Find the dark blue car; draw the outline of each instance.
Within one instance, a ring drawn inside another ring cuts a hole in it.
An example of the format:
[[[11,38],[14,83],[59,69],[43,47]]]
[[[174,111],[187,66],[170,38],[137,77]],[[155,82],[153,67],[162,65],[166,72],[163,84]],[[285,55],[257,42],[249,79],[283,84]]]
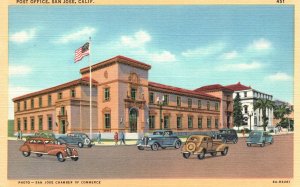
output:
[[[92,147],[92,142],[88,136],[87,134],[83,133],[70,133],[65,136],[62,136],[57,139],[60,144],[63,144],[76,145],[80,148],[85,147],[83,146]]]
[[[249,136],[246,141],[248,147],[252,145],[252,144],[261,145],[259,146],[264,147],[266,143],[272,144],[274,142],[273,137],[272,135],[271,135],[267,132],[255,130],[256,131],[252,131],[249,135]]]

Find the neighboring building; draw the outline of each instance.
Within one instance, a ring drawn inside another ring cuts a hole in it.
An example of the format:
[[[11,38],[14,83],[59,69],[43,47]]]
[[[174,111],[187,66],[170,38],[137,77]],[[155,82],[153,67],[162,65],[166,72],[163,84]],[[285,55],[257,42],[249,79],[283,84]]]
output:
[[[93,89],[92,130],[95,133],[100,131],[105,132],[125,131],[126,132],[143,132],[163,128],[181,132],[211,130],[226,127],[232,127],[232,90],[224,88],[214,91],[194,91],[165,85],[148,81],[148,72],[152,66],[123,56],[116,56],[116,57],[103,61],[92,66]],[[25,133],[33,133],[40,130],[49,130],[58,133],[64,133],[76,131],[89,132],[89,66],[80,70],[82,78],[54,87],[22,96],[13,99],[15,110],[15,131],[21,130]]]
[[[242,126],[245,128],[252,129],[256,129],[261,127],[262,125],[262,111],[258,111],[260,110],[258,109],[254,111],[254,105],[255,103],[259,98],[271,100],[273,99],[273,96],[256,90],[248,86],[242,85],[239,81],[237,84],[233,84],[224,87],[234,90],[233,96],[233,100],[235,98],[238,93],[240,97],[243,109],[243,113],[246,125]],[[273,110],[271,109],[267,109],[267,116],[269,119],[268,127],[271,127],[273,123],[272,124],[273,114]]]
[[[274,104],[277,106],[284,105],[290,108],[292,112],[288,116],[284,116],[287,118],[288,118],[288,119],[291,124],[294,123],[294,106],[291,104],[287,102],[279,100],[274,100]],[[280,119],[277,119],[273,118],[273,125],[277,125],[280,121]]]

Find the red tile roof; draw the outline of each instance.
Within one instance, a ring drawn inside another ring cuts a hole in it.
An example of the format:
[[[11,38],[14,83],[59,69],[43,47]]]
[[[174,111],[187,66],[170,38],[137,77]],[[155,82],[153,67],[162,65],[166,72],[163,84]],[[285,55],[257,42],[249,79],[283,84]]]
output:
[[[220,100],[219,98],[202,92],[194,91],[186,89],[175,87],[167,85],[164,85],[159,83],[151,82],[149,80],[148,85],[150,90],[159,91],[168,92],[176,94],[180,94],[195,97],[205,99],[215,100],[219,101]]]
[[[224,91],[228,91],[232,92],[235,91],[231,89],[223,86],[219,84],[215,84],[211,85],[203,86],[194,90],[195,91],[199,92],[200,90],[200,92],[203,91],[203,92],[208,91],[217,91],[221,90]]]
[[[119,63],[127,64],[132,66],[135,67],[147,70],[151,69],[151,65],[149,65],[145,63],[123,56],[119,55],[104,61],[100,62],[96,64],[92,65],[92,71],[96,71],[94,70],[99,69],[118,62]],[[84,74],[89,72],[89,67],[84,67],[86,68],[82,68],[80,71],[81,74]]]
[[[30,93],[25,95],[14,98],[13,99],[14,102],[18,100],[25,99],[25,98],[32,97],[43,94],[47,94],[47,93],[56,91],[62,89],[66,88],[80,84],[89,84],[89,77],[85,77],[75,80],[59,85],[49,88],[35,92]],[[96,80],[92,79],[93,86],[94,85],[98,85],[98,82]]]
[[[249,87],[244,85],[239,82],[238,83],[230,85],[224,86],[227,88],[231,89],[235,91],[246,90],[251,89],[251,86],[249,86]]]

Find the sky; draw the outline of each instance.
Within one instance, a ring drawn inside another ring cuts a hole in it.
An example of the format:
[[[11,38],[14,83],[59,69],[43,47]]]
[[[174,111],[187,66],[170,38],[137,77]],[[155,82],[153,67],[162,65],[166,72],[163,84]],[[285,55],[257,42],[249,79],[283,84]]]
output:
[[[150,81],[193,90],[204,85],[217,84],[225,85],[234,84],[238,82],[262,92],[273,95],[273,98],[293,103],[294,59],[294,6],[271,6],[267,5],[251,6],[237,5],[233,6],[223,5],[225,6],[214,5],[198,6],[191,6],[9,6],[9,119],[13,119],[13,105],[12,98],[22,95],[54,86],[80,78],[79,69],[89,66],[87,57],[78,63],[74,63],[74,51],[88,41],[89,36],[92,40],[90,57],[92,65],[118,55],[122,55],[152,65],[149,75]]]

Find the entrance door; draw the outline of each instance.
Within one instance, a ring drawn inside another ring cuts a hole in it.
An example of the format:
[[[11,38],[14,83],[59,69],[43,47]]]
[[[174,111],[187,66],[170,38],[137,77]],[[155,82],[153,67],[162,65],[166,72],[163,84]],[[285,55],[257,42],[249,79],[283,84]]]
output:
[[[130,132],[137,132],[137,123],[138,111],[136,109],[132,108],[130,109],[129,118],[130,128]]]
[[[62,134],[65,134],[66,133],[65,124],[65,120],[61,120],[61,125],[60,130]]]

